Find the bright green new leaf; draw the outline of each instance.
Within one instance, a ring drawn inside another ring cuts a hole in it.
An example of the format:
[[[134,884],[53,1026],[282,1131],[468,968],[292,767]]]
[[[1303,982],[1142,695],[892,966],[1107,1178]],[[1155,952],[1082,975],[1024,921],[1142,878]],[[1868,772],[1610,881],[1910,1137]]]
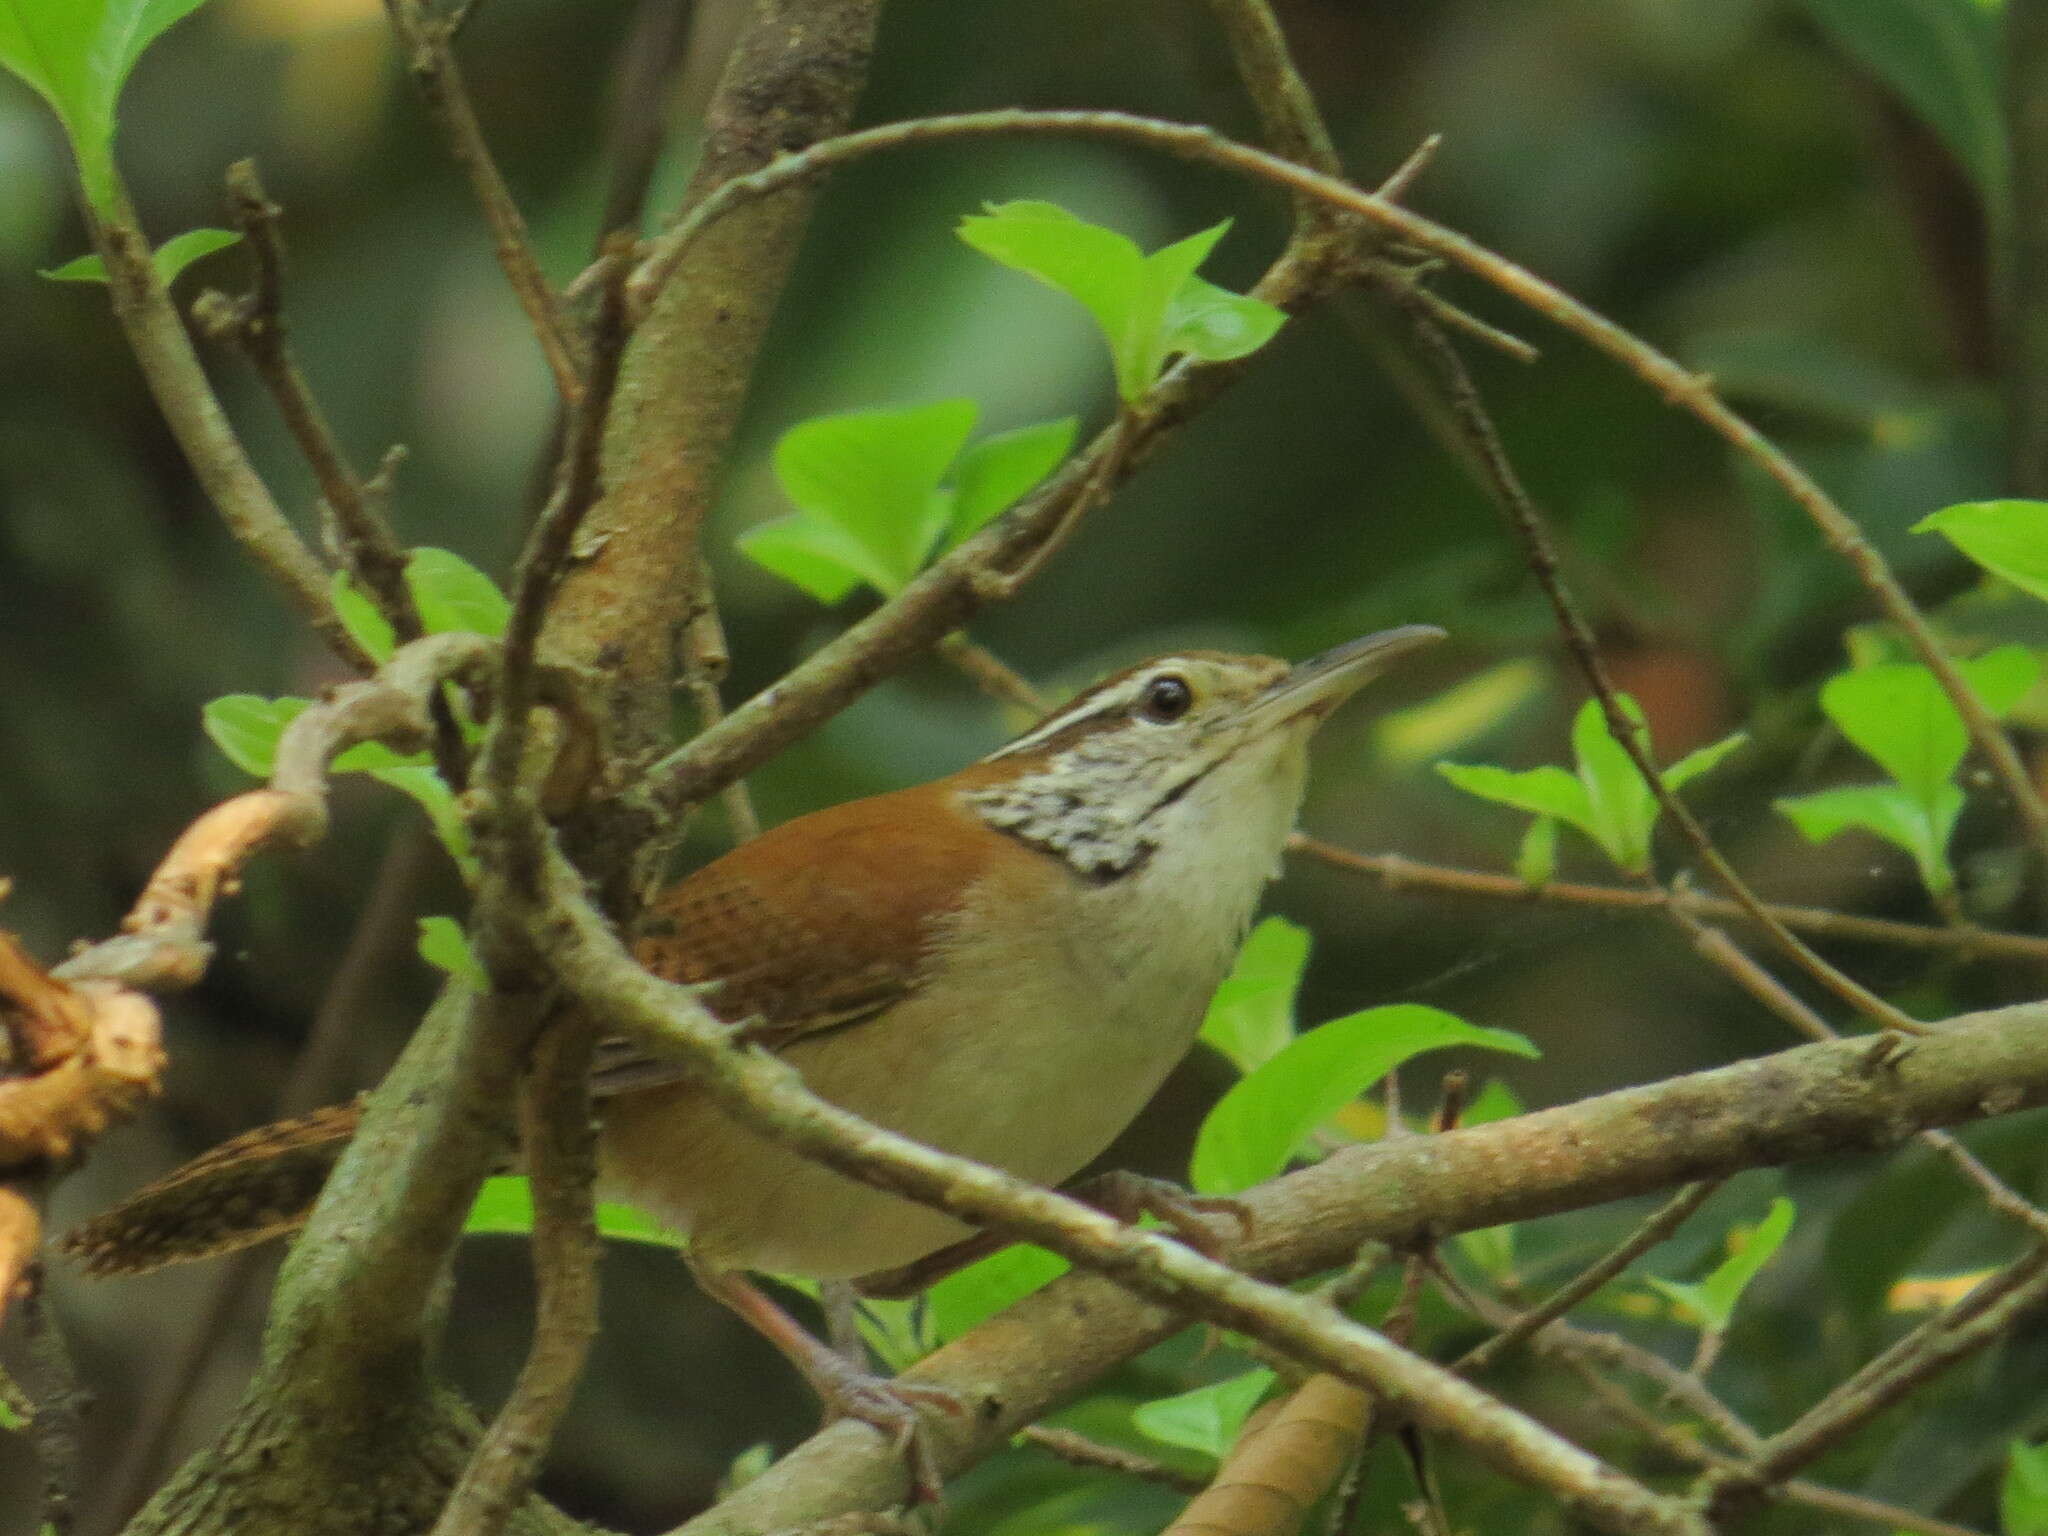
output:
[[[473,1235],[531,1235],[534,1217],[530,1183],[524,1176],[495,1176],[483,1181],[463,1231]],[[600,1202],[596,1209],[596,1226],[601,1237],[641,1242],[673,1250],[683,1246],[681,1239],[632,1206]]]
[[[1275,1372],[1262,1367],[1185,1393],[1140,1404],[1131,1411],[1134,1425],[1150,1438],[1165,1444],[1192,1450],[1220,1460],[1233,1445],[1246,1420],[1275,1382]]]
[[[916,573],[949,519],[951,507],[940,493],[941,481],[971,433],[978,411],[972,400],[957,399],[909,409],[860,412],[814,418],[788,430],[773,452],[776,475],[792,501],[810,521],[832,527],[847,535],[847,551],[859,559],[862,578],[892,596]]]
[[[1555,877],[1558,834],[1558,821],[1551,816],[1537,816],[1526,830],[1518,847],[1514,863],[1515,875],[1532,889],[1540,889]]]
[[[1200,1130],[1190,1169],[1193,1185],[1202,1194],[1235,1194],[1281,1172],[1312,1132],[1388,1072],[1424,1051],[1463,1045],[1535,1058],[1537,1047],[1517,1033],[1471,1025],[1442,1010],[1412,1003],[1376,1007],[1334,1020],[1305,1033],[1234,1085],[1208,1114]]]
[[[473,954],[461,925],[448,915],[435,915],[419,919],[418,952],[422,958],[472,990],[481,993],[489,990],[489,978]]]
[[[1374,722],[1372,729],[1375,752],[1381,761],[1396,768],[1422,763],[1454,750],[1502,723],[1508,716],[1548,689],[1548,674],[1542,665],[1530,658],[1519,658],[1494,666],[1418,704],[1385,713]]]
[[[468,632],[494,639],[502,638],[509,621],[510,605],[503,593],[488,576],[460,556],[441,548],[421,547],[412,551],[404,576],[412,593],[426,633]]]
[[[1947,856],[1947,845],[1964,805],[1964,793],[1952,783],[1940,786],[1930,804],[1896,783],[1862,786],[1845,786],[1798,797],[1781,798],[1773,802],[1811,843],[1824,843],[1851,826],[1866,830],[1901,848],[1913,858],[1925,886],[1938,895],[1954,888],[1954,873]]]
[[[1078,429],[1078,418],[1066,417],[991,435],[961,452],[952,477],[953,493],[950,522],[944,539],[948,547],[959,544],[1019,500],[1047,477],[1070,451]]]
[[[112,152],[118,97],[139,55],[166,29],[199,6],[204,0],[0,0],[0,64],[41,94],[61,120],[79,166],[81,182],[92,205],[109,215],[116,207]]]
[[[1649,869],[1651,836],[1661,807],[1624,747],[1610,734],[1599,700],[1588,698],[1575,715],[1571,734],[1577,766],[1575,774],[1553,765],[1517,772],[1484,765],[1437,764],[1438,771],[1452,783],[1474,795],[1575,826],[1625,872],[1642,873]],[[1673,790],[1715,766],[1748,739],[1741,732],[1695,751],[1663,771]],[[1534,843],[1526,837],[1517,870],[1547,880],[1554,860],[1536,833]],[[1621,707],[1640,724],[1643,718],[1640,708],[1628,695],[1620,695]]]
[[[1700,1282],[1684,1283],[1652,1278],[1649,1283],[1668,1299],[1692,1313],[1708,1333],[1723,1333],[1728,1329],[1740,1298],[1756,1275],[1777,1252],[1792,1229],[1797,1211],[1792,1201],[1781,1196],[1774,1201],[1764,1220],[1752,1229],[1737,1228],[1730,1234],[1732,1253]]]
[[[1279,917],[1267,917],[1255,927],[1242,946],[1231,972],[1212,997],[1199,1037],[1231,1060],[1241,1074],[1252,1072],[1279,1053],[1295,1038],[1294,1002],[1309,955],[1310,939],[1307,929]]]
[[[2031,1447],[2018,1440],[2010,1442],[2008,1466],[2001,1485],[2000,1506],[2002,1536],[2048,1536],[2048,1443]]]
[[[202,723],[205,733],[234,765],[255,777],[267,780],[273,771],[276,750],[283,731],[310,703],[308,699],[287,697],[272,699],[250,694],[235,694],[213,699],[202,708]]]
[[[926,1301],[935,1333],[941,1341],[952,1341],[1065,1273],[1070,1266],[1063,1257],[1031,1244],[1013,1244],[939,1281],[927,1292]]]
[[[1929,805],[1962,763],[1969,742],[1960,714],[1928,670],[1916,664],[1897,663],[1863,668],[1834,676],[1821,690],[1821,707],[1852,743],[1880,764],[1895,781]],[[1977,696],[1995,717],[2008,713],[2039,677],[2039,665],[2026,647],[2013,645],[1955,664]]]
[[[1229,227],[1229,220],[1146,255],[1124,235],[1083,220],[1054,204],[1036,200],[986,205],[985,213],[963,218],[958,232],[967,245],[1072,296],[1089,310],[1110,347],[1119,395],[1126,402],[1137,400],[1174,355],[1191,354],[1212,361],[1246,355],[1269,340],[1286,317],[1261,301],[1228,292],[1195,276],[1196,270]]]
[[[1438,774],[1467,793],[1542,817],[1556,818],[1587,831],[1591,824],[1591,810],[1584,785],[1567,770],[1553,764],[1517,772],[1490,765],[1436,764]]]
[[[188,267],[201,258],[239,242],[241,236],[235,232],[213,228],[200,228],[173,237],[157,248],[152,257],[152,264],[161,282],[168,286]],[[98,254],[86,254],[55,268],[39,270],[38,276],[54,281],[106,283],[106,267]]]
[[[1914,525],[1913,532],[1938,532],[1947,537],[1958,550],[1989,571],[2036,597],[2048,601],[2048,502],[2025,500],[2001,500],[1957,504],[1927,517]]]
[[[857,585],[877,579],[866,551],[841,529],[799,513],[756,526],[736,540],[738,549],[764,568],[788,581],[827,606],[844,599]]]
[[[345,630],[372,659],[380,664],[390,659],[396,648],[396,637],[392,627],[368,595],[360,590],[345,572],[337,571],[331,575],[329,586],[330,599]]]

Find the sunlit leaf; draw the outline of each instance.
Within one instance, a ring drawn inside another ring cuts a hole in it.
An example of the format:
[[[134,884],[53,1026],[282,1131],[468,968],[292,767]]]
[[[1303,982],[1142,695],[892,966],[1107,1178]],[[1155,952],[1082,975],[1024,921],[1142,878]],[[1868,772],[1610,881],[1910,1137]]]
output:
[[[1929,804],[1963,761],[1969,742],[1960,714],[1930,672],[1918,664],[1885,664],[1838,674],[1822,686],[1821,706],[1846,737],[1912,794]],[[1988,711],[1995,716],[2007,714],[2039,677],[2039,664],[2025,647],[2012,644],[1977,658],[1957,661],[1956,666]]]
[[[1242,946],[1232,970],[1211,999],[1199,1037],[1234,1063],[1241,1074],[1253,1071],[1279,1053],[1294,1037],[1294,1003],[1311,946],[1308,930],[1283,918],[1267,917],[1255,927]]]
[[[444,915],[434,915],[419,919],[418,954],[429,963],[476,992],[489,991],[489,978],[473,954],[461,925],[454,918]]]
[[[1914,525],[1913,532],[1939,532],[1950,540],[1958,550],[1986,569],[2037,598],[2048,601],[2048,502],[2025,500],[2001,500],[1958,504],[1933,514]]]
[[[1185,353],[1212,360],[1245,355],[1265,343],[1284,321],[1284,314],[1258,300],[1232,293],[1195,276],[1198,267],[1229,228],[1228,220],[1146,255],[1124,235],[1083,220],[1054,204],[1038,200],[986,205],[984,213],[963,218],[959,237],[977,250],[1070,295],[1090,311],[1110,348],[1120,398],[1137,400],[1171,358]]]
[[[1913,859],[1924,883],[1933,893],[1944,893],[1954,887],[1954,874],[1947,855],[1947,844],[1965,803],[1962,790],[1951,783],[1938,787],[1931,804],[1897,784],[1844,786],[1804,796],[1780,798],[1773,805],[1790,818],[1809,842],[1825,842],[1852,826],[1873,833],[1907,852]]]
[[[1764,1220],[1753,1228],[1738,1228],[1730,1233],[1730,1255],[1707,1276],[1699,1282],[1675,1282],[1652,1277],[1650,1285],[1691,1314],[1708,1332],[1725,1332],[1748,1285],[1777,1252],[1792,1229],[1797,1212],[1791,1200],[1781,1197],[1775,1199]]]
[[[736,540],[739,550],[768,571],[785,579],[825,605],[837,603],[863,582],[879,587],[890,578],[873,563],[867,551],[837,526],[816,521],[800,513],[758,525]]]
[[[463,1229],[470,1235],[530,1235],[533,1229],[534,1214],[530,1183],[524,1176],[494,1176],[483,1181]],[[596,1208],[596,1226],[600,1236],[618,1240],[641,1242],[673,1250],[684,1246],[681,1239],[632,1206],[600,1202]]]
[[[1303,1034],[1232,1087],[1206,1117],[1199,1132],[1191,1168],[1193,1186],[1203,1194],[1235,1194],[1281,1172],[1312,1132],[1352,1099],[1407,1060],[1426,1051],[1463,1045],[1531,1057],[1540,1054],[1531,1042],[1516,1033],[1472,1025],[1442,1010],[1415,1004],[1397,1004],[1370,1009],[1331,1021]]]
[[[987,436],[962,452],[954,468],[951,516],[945,539],[949,545],[961,542],[1018,501],[1047,477],[1071,449],[1078,427],[1078,418],[1066,417]]]
[[[1233,1446],[1244,1423],[1277,1379],[1272,1370],[1257,1368],[1225,1380],[1170,1397],[1139,1404],[1132,1412],[1133,1423],[1147,1436],[1162,1443],[1192,1450],[1220,1460]]]
[[[2030,1447],[2020,1440],[2009,1443],[2008,1465],[2000,1489],[2001,1536],[2048,1536],[2048,1443]]]
[[[413,550],[404,572],[426,633],[470,632],[494,639],[503,637],[510,615],[510,603],[493,580],[462,557],[442,548],[423,547]]]
[[[1372,725],[1374,747],[1382,761],[1399,766],[1424,762],[1457,748],[1503,723],[1510,715],[1548,688],[1548,675],[1544,667],[1530,658],[1518,658],[1488,669],[1416,705],[1386,713]]]
[[[233,764],[255,777],[267,780],[273,771],[277,747],[283,731],[312,701],[296,697],[268,698],[251,694],[235,694],[213,699],[202,708],[202,725],[206,734]]]
[[[970,399],[956,399],[908,409],[859,412],[813,418],[785,432],[774,452],[775,472],[786,493],[809,522],[831,527],[846,537],[838,552],[843,563],[856,563],[863,577],[886,594],[898,591],[922,565],[950,517],[950,500],[940,494],[941,483],[973,428],[978,409]]]
[[[389,660],[396,649],[396,637],[392,627],[368,595],[361,591],[345,572],[337,571],[331,575],[329,586],[330,599],[345,630],[372,659],[379,663]]]
[[[1068,1271],[1068,1260],[1031,1244],[1013,1244],[940,1280],[926,1294],[934,1331],[942,1342],[957,1338]]]

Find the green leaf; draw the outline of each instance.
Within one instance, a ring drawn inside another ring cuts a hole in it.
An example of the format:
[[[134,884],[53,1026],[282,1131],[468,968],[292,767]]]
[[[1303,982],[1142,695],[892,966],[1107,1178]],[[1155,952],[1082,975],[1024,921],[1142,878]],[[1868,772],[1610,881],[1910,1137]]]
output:
[[[0,64],[42,95],[62,122],[79,166],[81,181],[89,200],[101,213],[112,215],[116,205],[112,153],[118,97],[136,61],[152,41],[204,0],[0,0]]]
[[[857,586],[871,580],[867,554],[842,529],[796,514],[756,526],[735,541],[741,552],[772,573],[787,580],[826,606],[839,602]]]
[[[1379,759],[1393,767],[1420,764],[1457,748],[1502,724],[1511,714],[1548,689],[1546,668],[1530,658],[1517,658],[1484,671],[1416,705],[1382,714],[1372,727],[1374,746]]]
[[[960,543],[1022,498],[1046,478],[1070,451],[1078,429],[1078,418],[1066,417],[988,436],[963,451],[954,468],[951,519],[945,535],[947,547]]]
[[[1731,1255],[1700,1282],[1686,1283],[1652,1278],[1650,1284],[1667,1298],[1694,1313],[1708,1332],[1723,1333],[1728,1329],[1738,1302],[1752,1280],[1777,1252],[1792,1229],[1797,1212],[1792,1201],[1781,1196],[1775,1200],[1763,1221],[1753,1228],[1735,1228],[1730,1234]]]
[[[464,1225],[464,1232],[473,1235],[531,1235],[534,1217],[530,1183],[524,1176],[495,1176],[484,1181]],[[673,1250],[683,1247],[683,1240],[632,1206],[600,1202],[595,1210],[599,1236],[620,1240],[641,1242]]]
[[[1517,851],[1513,866],[1517,877],[1533,889],[1539,889],[1555,877],[1558,822],[1554,817],[1538,816],[1526,830]]]
[[[1684,787],[1687,783],[1709,771],[1738,749],[1747,744],[1749,738],[1747,732],[1736,732],[1720,740],[1698,748],[1661,770],[1667,785],[1674,790]]]
[[[2009,167],[2001,83],[2000,6],[1980,0],[1804,0],[1807,11],[1837,45],[1898,94],[1936,134],[1976,184],[1996,230],[2002,226],[2010,200]]]
[[[468,561],[448,550],[421,546],[410,553],[404,576],[412,592],[425,631],[430,634],[453,632],[475,633],[491,639],[502,638],[510,617],[510,604],[495,582]]]
[[[927,1292],[926,1300],[935,1333],[942,1342],[955,1339],[1065,1273],[1070,1266],[1064,1258],[1031,1244],[1014,1244],[941,1280]]]
[[[1959,504],[1930,515],[1914,525],[1913,532],[1940,532],[1961,552],[1992,573],[2037,598],[2048,601],[2048,501],[2000,500]]]
[[[1287,319],[1284,312],[1253,297],[1232,292],[1197,277],[1189,277],[1171,303],[1166,316],[1165,345],[1168,354],[1186,353],[1213,363],[1249,355],[1270,341]]]
[[[1305,928],[1279,917],[1269,917],[1260,922],[1243,943],[1232,970],[1211,999],[1199,1037],[1233,1062],[1241,1074],[1252,1072],[1279,1053],[1295,1038],[1294,1003],[1308,957],[1311,939]]]
[[[1821,707],[1851,742],[1876,761],[1898,783],[1930,807],[1962,762],[1969,742],[1960,716],[1929,670],[1916,664],[1887,664],[1859,669],[1832,677],[1821,691]],[[1985,707],[1996,717],[2008,713],[2039,677],[2039,665],[2026,647],[2013,645],[1955,664]]]
[[[237,232],[217,228],[203,227],[184,232],[167,240],[154,251],[151,263],[160,279],[167,287],[187,268],[200,259],[238,243],[241,237]]]
[[[2018,1439],[2009,1444],[2009,1459],[2000,1494],[2001,1529],[2004,1536],[2048,1536],[2048,1443],[2031,1448]]]
[[[426,813],[437,837],[467,879],[474,880],[477,870],[467,829],[457,808],[453,793],[432,766],[427,764],[410,764],[401,766],[367,768],[369,776],[407,795],[416,801]]]
[[[419,919],[418,952],[422,958],[472,990],[481,993],[489,990],[489,978],[473,954],[461,925],[451,916],[435,915]]]
[[[985,205],[985,213],[963,218],[958,233],[968,245],[1073,297],[1089,310],[1110,347],[1119,395],[1126,403],[1140,398],[1172,356],[1188,353],[1211,360],[1245,355],[1269,339],[1286,317],[1263,302],[1223,290],[1196,277],[1194,272],[1229,228],[1229,220],[1146,255],[1123,234],[1086,222],[1054,204],[1037,200]]]
[[[1132,1409],[1132,1421],[1146,1436],[1161,1443],[1192,1450],[1219,1460],[1232,1448],[1244,1423],[1276,1381],[1274,1371],[1257,1368],[1225,1380],[1171,1397],[1145,1402]]]
[[[0,1431],[17,1431],[26,1427],[28,1421],[4,1396],[0,1396]]]
[[[1774,804],[1810,842],[1824,843],[1851,826],[1873,833],[1906,851],[1914,860],[1925,886],[1938,895],[1954,888],[1954,873],[1945,851],[1966,799],[1961,789],[1952,784],[1941,785],[1931,805],[1898,784],[1841,787],[1804,796],[1777,799]]]
[[[940,493],[941,482],[972,430],[978,411],[972,400],[957,399],[909,409],[861,412],[815,418],[788,430],[773,452],[776,475],[790,498],[809,521],[834,528],[846,537],[836,553],[880,591],[893,596],[921,566],[950,518],[950,499]]]
[[[267,698],[251,694],[235,694],[213,699],[202,708],[202,723],[205,733],[234,765],[257,778],[268,779],[274,768],[275,754],[283,731],[312,701],[297,697]]]
[[[1557,818],[1587,831],[1591,826],[1591,810],[1584,785],[1568,771],[1554,764],[1515,772],[1491,765],[1466,765],[1438,763],[1437,772],[1456,787],[1476,796],[1540,816]]]
[[[1466,1045],[1534,1058],[1536,1047],[1517,1033],[1471,1025],[1442,1010],[1415,1004],[1396,1004],[1366,1010],[1324,1024],[1304,1034],[1233,1086],[1203,1121],[1192,1161],[1192,1183],[1203,1194],[1234,1194],[1281,1172],[1312,1131],[1387,1073],[1422,1051]]]
[[[396,649],[396,637],[392,627],[368,595],[362,592],[345,572],[337,571],[330,576],[329,595],[344,629],[373,660],[380,664],[390,659]]]
[[[1604,710],[1597,699],[1587,699],[1575,716],[1572,737],[1580,781],[1586,789],[1589,813],[1588,832],[1619,868],[1628,873],[1644,873],[1649,867],[1649,838],[1659,810],[1651,789],[1627,751],[1611,733]],[[1643,714],[1633,699],[1621,694],[1618,699],[1625,713],[1641,724]]]

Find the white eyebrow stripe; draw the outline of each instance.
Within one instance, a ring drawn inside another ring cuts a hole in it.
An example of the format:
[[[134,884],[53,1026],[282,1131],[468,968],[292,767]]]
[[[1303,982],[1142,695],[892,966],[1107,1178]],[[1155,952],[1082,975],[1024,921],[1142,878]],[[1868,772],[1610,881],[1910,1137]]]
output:
[[[1030,750],[1078,724],[1128,710],[1132,697],[1127,689],[1120,689],[1112,694],[1090,700],[1090,707],[1078,712],[1068,710],[1055,714],[1024,735],[1017,738],[990,755],[990,759],[998,759]]]

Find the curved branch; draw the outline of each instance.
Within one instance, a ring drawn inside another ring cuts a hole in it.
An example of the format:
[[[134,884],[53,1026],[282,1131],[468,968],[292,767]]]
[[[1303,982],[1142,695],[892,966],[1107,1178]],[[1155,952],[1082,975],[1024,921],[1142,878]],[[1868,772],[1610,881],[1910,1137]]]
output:
[[[1440,224],[1329,175],[1234,141],[1203,127],[1115,112],[1010,110],[925,118],[891,124],[832,139],[724,186],[654,243],[628,289],[636,295],[655,291],[705,227],[734,208],[868,155],[947,139],[1019,136],[1076,136],[1118,141],[1229,169],[1362,217],[1380,230],[1446,260],[1506,293],[1620,362],[1763,469],[1812,520],[1831,549],[1840,554],[1942,687],[2018,813],[2036,859],[2048,866],[2048,802],[2034,789],[2014,746],[1967,683],[1881,555],[1850,518],[1810,477],[1713,392],[1711,383],[1539,277]]]

